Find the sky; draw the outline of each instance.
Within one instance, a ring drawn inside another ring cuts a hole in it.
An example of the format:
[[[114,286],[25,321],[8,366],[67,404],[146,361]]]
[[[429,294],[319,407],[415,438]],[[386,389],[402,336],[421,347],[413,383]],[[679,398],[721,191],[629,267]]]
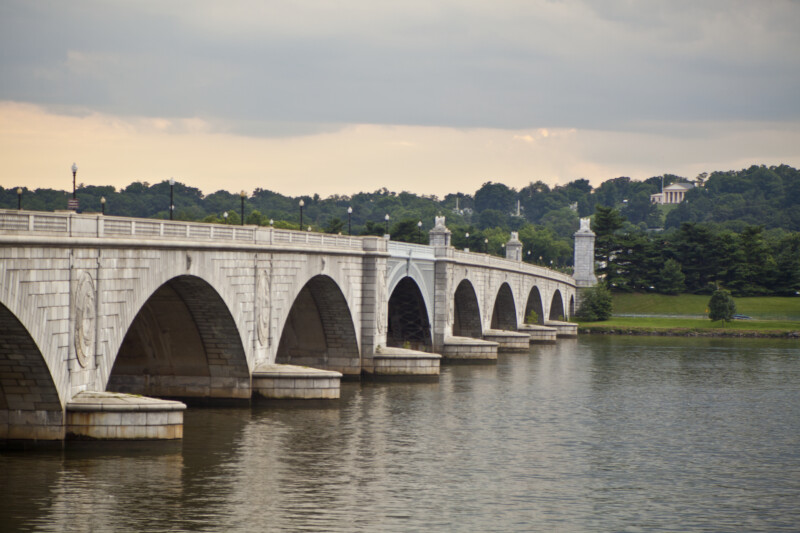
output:
[[[30,1],[2,0],[0,10],[0,187],[71,189],[71,164],[78,164],[78,183],[123,187],[137,180],[155,183],[171,178],[206,192],[266,189],[289,195],[346,195],[383,188],[439,196],[454,192],[473,193],[489,180],[519,189],[538,179],[554,186],[586,177],[595,185],[620,175],[639,180],[667,173],[693,178],[701,172],[742,169],[754,164],[800,166],[800,1],[721,1],[441,0],[314,0]]]

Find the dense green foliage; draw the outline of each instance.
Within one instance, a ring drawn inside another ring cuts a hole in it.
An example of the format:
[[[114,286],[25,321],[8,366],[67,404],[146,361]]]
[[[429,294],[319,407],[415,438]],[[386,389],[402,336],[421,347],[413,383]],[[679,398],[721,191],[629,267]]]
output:
[[[576,314],[579,320],[591,322],[607,320],[611,318],[613,310],[612,296],[605,284],[600,283],[593,287],[586,289],[581,289],[580,304]]]
[[[681,289],[680,275],[686,291],[710,293],[709,285],[720,284],[736,294],[794,294],[800,286],[800,171],[785,165],[775,167],[755,166],[738,171],[703,173],[694,180],[706,186],[690,190],[680,205],[652,205],[649,197],[665,186],[688,179],[668,174],[636,182],[624,176],[608,180],[594,189],[585,178],[552,187],[538,180],[517,191],[501,183],[487,182],[473,195],[455,192],[442,199],[383,189],[350,195],[288,197],[260,187],[244,199],[244,223],[300,229],[299,200],[304,200],[303,228],[333,233],[383,235],[386,231],[385,215],[390,215],[388,229],[393,239],[426,243],[435,215],[445,215],[455,247],[501,255],[510,231],[519,231],[525,261],[566,268],[572,264],[572,240],[579,218],[595,214],[599,271],[613,290],[657,290],[668,294]],[[135,182],[120,190],[108,186],[78,185],[77,194],[82,212],[100,212],[100,197],[106,197],[106,214],[118,216],[169,218],[170,185],[166,180],[158,183]],[[175,219],[241,224],[241,196],[222,190],[204,196],[200,190],[178,182],[174,186]],[[46,211],[66,209],[69,193],[50,189],[31,190],[23,186],[23,209]],[[0,208],[17,208],[16,187],[0,189]],[[347,207],[354,208],[348,220]]]
[[[713,292],[708,304],[708,316],[713,321],[732,321],[736,312],[736,306],[730,292],[724,289],[718,289]]]

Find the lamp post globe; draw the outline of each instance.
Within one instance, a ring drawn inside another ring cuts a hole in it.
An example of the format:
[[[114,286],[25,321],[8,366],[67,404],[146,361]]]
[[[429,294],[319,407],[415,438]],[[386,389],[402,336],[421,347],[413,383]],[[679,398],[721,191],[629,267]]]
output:
[[[101,211],[104,216],[105,214],[105,209],[106,199],[105,197],[101,197],[100,201],[101,205]]]
[[[22,195],[23,191],[21,187],[18,187],[16,191],[18,196],[18,210],[21,210],[21,203]]]
[[[386,227],[385,234],[388,235],[389,235],[389,225],[390,215],[387,213],[385,216],[385,229]]]
[[[484,239],[485,249],[485,253],[489,254],[488,253],[488,238],[486,238]]]
[[[421,244],[421,232],[422,222],[420,221],[419,220],[417,225],[418,227],[418,244]]]
[[[247,195],[245,191],[243,189],[240,193],[241,203],[241,224],[239,225],[244,225],[244,205],[245,199]]]

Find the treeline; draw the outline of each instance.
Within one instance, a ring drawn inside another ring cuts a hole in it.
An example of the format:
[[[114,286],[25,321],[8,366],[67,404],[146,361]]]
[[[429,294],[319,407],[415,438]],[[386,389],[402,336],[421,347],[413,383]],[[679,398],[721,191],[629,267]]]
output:
[[[800,292],[800,233],[774,228],[766,231],[763,226],[745,226],[739,233],[716,223],[683,222],[679,228],[656,233],[643,231],[627,222],[617,209],[598,206],[592,225],[596,235],[595,258],[599,266],[597,273],[613,291],[654,291],[666,294],[674,294],[686,292],[710,294],[718,287],[724,288],[739,296],[771,295],[794,296]]]
[[[670,174],[636,182],[627,177],[611,178],[594,189],[585,178],[552,187],[538,180],[518,190],[499,183],[488,181],[474,194],[454,193],[440,198],[384,189],[347,196],[339,195],[321,198],[318,194],[290,197],[260,187],[244,198],[244,223],[300,229],[300,200],[304,203],[302,228],[333,233],[384,234],[387,226],[385,215],[389,215],[388,227],[393,239],[424,243],[437,215],[446,215],[455,246],[502,255],[510,231],[519,231],[525,260],[566,267],[572,264],[572,241],[580,217],[592,216],[598,207],[613,208],[626,220],[624,230],[630,234],[658,229],[677,230],[685,222],[709,224],[715,234],[724,230],[740,235],[747,226],[763,226],[767,236],[771,230],[800,231],[800,171],[785,165],[771,167],[755,166],[743,170],[702,174],[690,181],[704,185],[688,192],[686,201],[679,205],[657,205],[650,202],[650,195],[673,183],[690,180]],[[119,216],[169,218],[170,184],[165,180],[159,183],[135,182],[120,190],[110,186],[79,185],[77,194],[82,212],[101,212],[100,198],[106,198],[105,214]],[[241,198],[239,194],[221,190],[205,196],[199,189],[177,182],[174,187],[175,219],[234,224],[241,224]],[[70,193],[49,189],[31,190],[23,186],[22,203],[24,209],[50,211],[66,209]],[[18,204],[17,188],[0,188],[0,207],[15,209]]]

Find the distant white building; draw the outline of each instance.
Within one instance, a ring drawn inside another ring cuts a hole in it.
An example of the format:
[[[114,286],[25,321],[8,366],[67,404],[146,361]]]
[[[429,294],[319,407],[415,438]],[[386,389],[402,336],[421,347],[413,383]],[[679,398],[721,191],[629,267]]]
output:
[[[674,183],[664,188],[661,193],[651,194],[651,203],[664,204],[677,204],[683,201],[684,198],[687,191],[695,187],[694,183],[686,182],[681,182],[677,183]]]

